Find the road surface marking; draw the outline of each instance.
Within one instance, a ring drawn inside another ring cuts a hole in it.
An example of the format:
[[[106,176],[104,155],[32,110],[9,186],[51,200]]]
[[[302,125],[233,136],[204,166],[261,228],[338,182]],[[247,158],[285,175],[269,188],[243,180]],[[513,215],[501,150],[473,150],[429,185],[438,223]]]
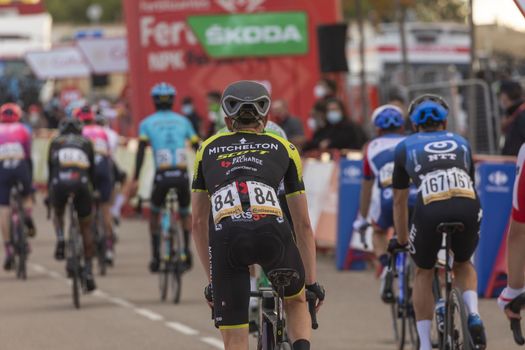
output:
[[[152,321],[159,321],[164,319],[164,317],[163,316],[152,311],[148,309],[140,308],[135,308],[134,311],[135,312],[140,315],[145,317]]]
[[[222,341],[216,338],[212,337],[204,337],[200,338],[200,340],[205,343],[219,349],[224,349],[224,346]]]
[[[48,270],[47,274],[51,277],[55,279],[61,279],[64,277],[59,273],[55,271],[49,270]]]
[[[166,322],[166,326],[174,330],[184,334],[187,335],[196,335],[200,333],[197,330],[178,322]]]
[[[32,266],[33,270],[39,273],[44,273],[46,272],[46,268],[41,265],[37,264],[32,264]]]
[[[127,308],[134,308],[135,306],[126,300],[123,299],[118,297],[109,296],[108,299],[109,300],[115,304],[122,307]]]

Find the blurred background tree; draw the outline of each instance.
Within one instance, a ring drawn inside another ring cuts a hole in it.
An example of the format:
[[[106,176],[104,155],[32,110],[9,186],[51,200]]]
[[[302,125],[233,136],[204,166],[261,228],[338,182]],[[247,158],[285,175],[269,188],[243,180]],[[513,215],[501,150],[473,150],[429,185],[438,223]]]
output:
[[[76,0],[72,1],[58,0],[43,0],[47,9],[52,16],[54,21],[58,22],[79,23],[89,23],[89,20],[86,15],[86,11],[89,6],[93,4],[99,4],[103,10],[102,16],[99,22],[113,22],[122,20],[122,8],[121,4],[122,0]]]
[[[468,4],[466,0],[400,0],[401,3],[404,4],[417,20],[424,21],[442,21],[465,22],[468,14]],[[396,0],[361,0],[364,13],[368,15],[371,20],[381,22],[391,22],[396,20]],[[343,11],[345,18],[356,18],[356,13],[355,8],[356,0],[343,0]]]

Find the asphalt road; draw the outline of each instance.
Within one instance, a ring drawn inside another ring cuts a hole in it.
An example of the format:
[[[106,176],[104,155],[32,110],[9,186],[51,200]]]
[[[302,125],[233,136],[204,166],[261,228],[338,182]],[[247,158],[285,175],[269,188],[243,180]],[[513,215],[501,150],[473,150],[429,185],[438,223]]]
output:
[[[149,244],[146,221],[136,219],[125,220],[118,230],[120,239],[117,249],[116,267],[110,270],[108,276],[97,278],[98,292],[82,297],[80,310],[73,309],[70,288],[65,275],[64,263],[53,261],[54,236],[51,224],[45,220],[43,208],[36,208],[35,213],[38,230],[38,237],[33,241],[28,280],[24,282],[17,280],[12,273],[0,272],[0,349],[32,350],[93,349],[129,350],[140,349],[223,349],[220,336],[210,320],[210,312],[203,300],[202,293],[205,280],[203,270],[198,266],[184,276],[182,300],[179,305],[160,302],[157,277],[149,274],[146,267],[149,257]],[[371,350],[395,349],[391,328],[389,309],[380,302],[378,295],[379,283],[371,272],[336,272],[332,257],[320,255],[318,267],[320,279],[327,289],[327,299],[319,315],[320,328],[313,333],[312,349]],[[480,307],[487,329],[490,349],[511,349],[518,348],[512,341],[508,324],[498,309],[494,300],[483,300]]]

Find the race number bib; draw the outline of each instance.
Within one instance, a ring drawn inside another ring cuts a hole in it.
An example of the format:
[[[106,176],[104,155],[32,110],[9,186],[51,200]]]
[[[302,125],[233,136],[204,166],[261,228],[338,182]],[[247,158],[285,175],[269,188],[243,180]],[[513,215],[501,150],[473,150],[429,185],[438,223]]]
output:
[[[257,214],[263,214],[274,215],[279,217],[283,216],[276,192],[272,187],[262,183],[253,181],[247,181],[250,203],[252,213]]]
[[[19,143],[5,143],[7,144],[0,145],[0,160],[17,159],[24,159],[24,150],[21,144]]]
[[[58,157],[60,165],[64,167],[71,167],[88,168],[90,164],[86,153],[79,149],[73,148],[63,148],[58,151]]]
[[[94,151],[98,154],[104,155],[105,156],[109,154],[109,148],[108,144],[105,140],[101,139],[96,139],[94,142]]]
[[[212,213],[214,221],[217,225],[224,217],[235,215],[239,215],[243,212],[239,194],[235,183],[231,184],[223,187],[214,193],[211,198]]]
[[[475,199],[475,194],[472,182],[469,175],[464,170],[456,168],[445,170],[438,170],[427,174],[420,186],[422,194],[422,198],[425,205],[435,201],[439,201],[449,199],[455,197],[462,197]]]
[[[392,185],[392,181],[394,169],[394,162],[390,162],[386,164],[379,170],[379,182],[382,187],[387,187]]]
[[[171,150],[167,149],[159,149],[161,150],[157,150],[155,154],[157,166],[159,168],[171,168],[173,165],[173,156]]]
[[[185,147],[180,149],[177,149],[176,154],[177,167],[178,166],[186,166],[187,164],[187,155]]]

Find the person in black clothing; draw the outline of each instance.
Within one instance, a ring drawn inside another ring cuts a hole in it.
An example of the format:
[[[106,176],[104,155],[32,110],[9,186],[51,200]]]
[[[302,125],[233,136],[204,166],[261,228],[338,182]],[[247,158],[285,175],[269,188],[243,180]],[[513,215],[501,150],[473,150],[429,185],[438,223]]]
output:
[[[519,82],[513,81],[503,81],[500,86],[499,99],[500,105],[505,112],[505,114],[501,122],[501,130],[505,140],[502,150],[502,154],[505,155],[517,156],[521,146],[525,141],[525,102],[523,98],[523,90]]]
[[[191,123],[193,127],[197,134],[200,134],[201,116],[196,112],[192,97],[187,96],[182,99],[182,105],[181,112]]]
[[[368,139],[362,127],[351,121],[346,112],[344,105],[339,99],[333,98],[326,101],[326,125],[316,130],[311,141],[306,144],[304,151],[312,150],[343,149],[361,149]]]
[[[69,195],[74,193],[74,204],[78,215],[84,250],[84,269],[87,291],[93,291],[96,287],[92,270],[92,261],[95,251],[93,240],[91,211],[92,207],[92,193],[95,174],[95,155],[92,142],[86,138],[82,136],[82,123],[76,119],[70,118],[62,120],[59,126],[60,135],[53,139],[49,148],[48,163],[49,178],[48,187],[50,194],[50,202],[54,210],[54,223],[57,236],[57,243],[54,256],[58,260],[65,260],[64,214]]]

